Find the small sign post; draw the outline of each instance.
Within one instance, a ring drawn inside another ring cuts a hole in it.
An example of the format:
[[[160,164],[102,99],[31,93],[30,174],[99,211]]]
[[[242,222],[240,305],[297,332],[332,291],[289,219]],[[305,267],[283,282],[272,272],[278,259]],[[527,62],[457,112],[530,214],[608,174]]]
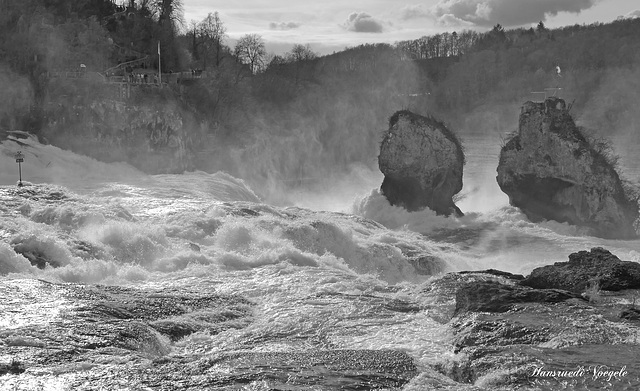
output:
[[[19,181],[18,186],[21,187],[23,186],[21,178],[21,163],[24,162],[24,156],[21,151],[18,151],[15,156],[16,162],[18,163],[19,167]]]

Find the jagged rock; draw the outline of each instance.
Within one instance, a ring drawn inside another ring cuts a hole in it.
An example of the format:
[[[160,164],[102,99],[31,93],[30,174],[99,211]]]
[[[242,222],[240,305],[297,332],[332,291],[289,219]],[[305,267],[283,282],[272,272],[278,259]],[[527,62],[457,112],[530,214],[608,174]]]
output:
[[[636,368],[637,345],[627,337],[637,332],[638,323],[634,321],[622,323],[619,318],[632,319],[636,315],[629,310],[620,313],[624,302],[636,296],[637,291],[627,291],[616,294],[616,300],[608,300],[595,305],[581,299],[578,293],[548,289],[531,289],[522,286],[508,275],[476,273],[450,273],[432,282],[429,287],[439,286],[448,288],[436,291],[438,298],[446,295],[455,297],[457,311],[448,323],[451,331],[452,354],[442,358],[434,363],[435,369],[461,383],[472,383],[485,389],[531,389],[534,381],[549,390],[558,388],[558,379],[548,379],[549,383],[539,383],[545,379],[531,377],[533,369],[542,367],[561,370],[578,367],[587,361],[591,365],[605,365],[611,368],[630,368],[629,361]],[[591,376],[567,379],[569,389],[591,389],[595,383]],[[429,290],[424,290],[426,309],[431,317],[434,307]],[[639,380],[637,376],[630,381],[635,384]]]
[[[405,110],[397,112],[390,118],[389,129],[384,135],[378,160],[380,169],[385,177],[381,187],[382,192],[391,204],[401,206],[410,211],[420,210],[427,207],[441,215],[462,214],[451,198],[462,189],[462,180],[464,157],[462,146],[456,136],[441,123],[430,117],[423,117]]]
[[[619,315],[620,318],[628,320],[640,320],[640,309],[638,308],[630,308],[623,310]]]
[[[640,264],[635,262],[623,261],[603,248],[594,248],[590,251],[581,251],[570,254],[568,262],[559,262],[546,266],[534,269],[531,273],[521,284],[536,288],[552,288],[563,289],[579,293],[584,291],[592,285],[604,290],[615,291],[626,289],[640,289]]]
[[[466,284],[459,289],[456,293],[456,313],[471,311],[494,312],[504,312],[510,310],[514,304],[535,302],[542,303],[555,303],[574,298],[580,298],[580,296],[570,292],[557,289],[533,289],[526,287],[515,285],[508,285],[495,281],[479,281]]]
[[[485,269],[487,270],[471,271],[462,271],[457,273],[464,275],[465,274],[484,274],[503,277],[508,279],[517,280],[522,280],[525,278],[523,275],[511,273],[494,269]]]
[[[606,153],[595,149],[576,126],[562,99],[549,97],[544,103],[526,102],[521,110],[518,133],[505,144],[500,153],[497,180],[500,187],[509,197],[511,205],[518,207],[533,221],[554,220],[588,228],[593,235],[605,238],[627,239],[637,237],[633,223],[638,217],[638,204],[626,196],[620,178],[613,165],[607,158]]]

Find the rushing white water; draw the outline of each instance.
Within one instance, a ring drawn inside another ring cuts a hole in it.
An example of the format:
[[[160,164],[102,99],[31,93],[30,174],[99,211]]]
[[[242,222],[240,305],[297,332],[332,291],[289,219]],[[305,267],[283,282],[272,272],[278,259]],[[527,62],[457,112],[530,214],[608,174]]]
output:
[[[0,303],[0,328],[5,332],[54,323],[79,304],[60,295],[30,296],[33,287],[24,280],[107,285],[149,290],[185,291],[221,295],[237,295],[252,302],[251,321],[241,320],[221,332],[197,331],[175,341],[162,340],[152,351],[170,355],[203,357],[214,352],[292,352],[308,349],[387,349],[407,352],[422,370],[448,353],[446,329],[429,310],[399,310],[402,302],[423,309],[432,305],[423,290],[431,277],[412,262],[421,257],[439,271],[475,270],[490,268],[525,274],[538,266],[566,260],[569,253],[603,245],[624,260],[640,261],[640,241],[605,240],[582,235],[579,229],[560,223],[531,224],[517,209],[510,207],[494,181],[500,140],[479,138],[467,140],[467,164],[464,181],[466,197],[458,204],[467,215],[461,218],[442,218],[428,211],[410,213],[388,204],[375,188],[379,174],[360,169],[358,183],[372,186],[339,191],[340,182],[325,193],[300,191],[294,198],[300,204],[282,209],[265,204],[243,181],[223,173],[148,176],[125,164],[106,164],[50,146],[42,145],[32,138],[6,141],[0,145],[0,281],[4,297],[12,297]],[[0,387],[31,388],[68,389],[85,372],[115,365],[116,358],[105,363],[94,357],[75,367],[52,367],[48,373],[29,372],[0,378]],[[22,173],[26,186],[17,189],[17,166],[12,155],[19,149],[26,155]],[[10,339],[15,346],[37,346],[48,343],[34,335],[28,338],[15,334]],[[209,321],[184,315],[171,321],[196,326]],[[420,388],[420,375],[407,386]],[[0,354],[0,362],[11,358]]]

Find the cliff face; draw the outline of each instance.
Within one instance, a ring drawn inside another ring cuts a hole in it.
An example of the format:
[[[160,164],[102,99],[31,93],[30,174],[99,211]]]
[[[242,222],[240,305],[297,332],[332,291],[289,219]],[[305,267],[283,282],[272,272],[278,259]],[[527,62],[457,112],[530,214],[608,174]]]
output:
[[[67,148],[106,162],[121,161],[127,162],[148,173],[178,173],[193,169],[192,148],[197,131],[188,131],[189,127],[196,126],[184,112],[173,106],[157,103],[152,103],[132,105],[110,100],[89,102],[85,105],[59,106],[53,110],[50,121],[43,134],[52,143],[62,148]]]
[[[542,103],[527,102],[521,109],[518,133],[501,149],[497,179],[499,186],[509,197],[511,204],[519,208],[533,221],[548,219],[588,227],[593,235],[608,238],[632,238],[637,236],[633,226],[638,216],[638,206],[636,202],[627,199],[620,178],[614,167],[601,152],[597,151],[579,131],[561,99],[551,97]]]
[[[381,187],[382,192],[392,205],[402,206],[411,212],[427,207],[442,215],[462,214],[451,198],[462,189],[462,179],[464,156],[461,145],[455,136],[441,123],[431,118],[423,117],[407,111],[399,111],[391,117],[389,130],[385,133],[381,146],[379,158],[379,168],[385,177]]]

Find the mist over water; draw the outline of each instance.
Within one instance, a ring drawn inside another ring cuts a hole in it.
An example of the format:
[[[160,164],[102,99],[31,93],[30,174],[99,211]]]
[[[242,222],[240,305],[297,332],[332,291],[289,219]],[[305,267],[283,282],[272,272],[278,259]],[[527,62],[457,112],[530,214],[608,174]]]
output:
[[[526,273],[536,266],[565,260],[569,253],[599,245],[622,251],[621,257],[636,259],[637,243],[608,241],[584,236],[578,228],[554,222],[532,224],[516,209],[509,206],[507,197],[500,190],[495,179],[499,151],[506,134],[517,129],[517,111],[512,113],[509,106],[478,109],[465,119],[450,126],[462,139],[467,160],[463,180],[464,186],[457,204],[467,216],[460,218],[442,218],[428,211],[410,213],[390,205],[378,191],[383,178],[377,167],[377,141],[372,144],[346,141],[328,155],[327,141],[320,142],[322,126],[310,127],[286,136],[280,144],[271,136],[236,156],[238,171],[246,173],[247,183],[221,172],[213,174],[194,172],[181,175],[163,175],[149,176],[123,163],[106,164],[47,145],[41,145],[32,137],[2,143],[0,184],[15,185],[17,168],[12,156],[18,148],[24,152],[23,178],[29,182],[59,184],[83,193],[128,203],[128,213],[152,216],[156,214],[181,213],[211,197],[220,202],[242,201],[280,206],[295,206],[313,210],[352,213],[380,223],[387,228],[409,236],[419,233],[421,241],[437,243],[444,242],[451,246],[443,255],[450,270],[495,268]],[[624,142],[634,135],[626,130],[614,134],[614,144],[620,146],[622,171],[631,177],[639,165],[631,143]],[[354,129],[368,129],[369,136],[355,135],[356,139],[370,139],[378,136],[387,123],[381,122],[368,128],[359,126]],[[352,155],[354,164],[332,158],[338,154]],[[146,205],[148,196],[154,199],[154,206]],[[633,124],[633,120],[623,116],[620,121]],[[150,257],[158,257],[161,252],[151,253]],[[623,110],[624,115],[630,116],[629,110]]]
[[[88,157],[72,153],[51,145],[44,145],[39,142],[36,137],[20,132],[19,136],[11,136],[0,144],[0,163],[2,168],[0,172],[0,185],[15,185],[18,181],[18,165],[15,161],[15,152],[22,151],[25,161],[22,165],[22,179],[35,183],[47,183],[70,186],[76,188],[86,185],[90,186],[104,182],[137,180],[146,177],[145,174],[125,163],[117,163],[107,164]]]
[[[175,316],[151,323],[155,326],[197,331],[171,342],[163,336],[137,340],[133,351],[120,351],[117,359],[105,353],[89,353],[82,359],[93,364],[80,368],[65,366],[64,376],[14,375],[0,377],[0,386],[35,384],[44,388],[76,387],[89,378],[93,384],[115,385],[106,372],[122,373],[122,360],[136,361],[139,354],[156,356],[168,363],[177,362],[173,375],[195,363],[240,354],[278,354],[336,350],[402,350],[423,369],[450,355],[448,327],[434,319],[444,318],[426,292],[432,278],[423,267],[439,272],[494,268],[527,275],[534,267],[566,260],[570,253],[602,245],[624,260],[640,261],[640,241],[613,241],[584,236],[577,227],[551,222],[533,224],[518,210],[510,206],[494,180],[501,136],[495,135],[469,134],[464,137],[467,159],[462,200],[457,203],[466,215],[460,218],[436,216],[432,211],[410,212],[390,205],[378,190],[383,178],[374,165],[355,165],[317,181],[307,181],[270,193],[275,201],[270,201],[244,181],[225,173],[190,172],[176,175],[147,175],[124,163],[108,164],[40,143],[31,137],[0,143],[0,271],[3,290],[12,294],[11,308],[22,314],[20,319],[3,310],[0,323],[15,346],[46,346],[55,353],[50,342],[41,342],[42,329],[64,335],[54,327],[75,311],[88,311],[77,302],[56,294],[37,298],[37,309],[32,294],[44,281],[81,284],[82,289],[120,292],[113,311],[122,302],[135,303],[141,311],[156,300],[190,292],[235,297],[226,309]],[[17,169],[13,154],[20,149],[24,152],[23,179],[28,186],[16,187]],[[422,374],[409,383],[418,390],[424,387]],[[219,319],[227,319],[220,333],[206,331],[219,328]],[[147,292],[151,295],[140,302],[137,295]],[[252,384],[255,389],[268,389],[268,385]],[[424,262],[419,269],[411,260]],[[64,370],[53,364],[53,372]]]

